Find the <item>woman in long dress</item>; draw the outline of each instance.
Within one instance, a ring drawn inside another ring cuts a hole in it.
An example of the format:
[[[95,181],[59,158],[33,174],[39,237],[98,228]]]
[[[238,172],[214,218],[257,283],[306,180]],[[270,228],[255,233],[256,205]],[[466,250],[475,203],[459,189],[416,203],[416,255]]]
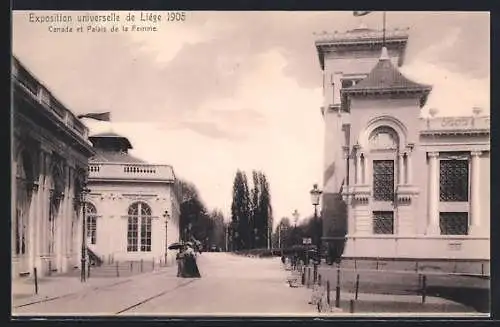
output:
[[[182,277],[187,278],[200,278],[201,276],[196,261],[195,253],[193,249],[191,247],[187,247],[183,254],[184,265],[183,266],[183,272]]]

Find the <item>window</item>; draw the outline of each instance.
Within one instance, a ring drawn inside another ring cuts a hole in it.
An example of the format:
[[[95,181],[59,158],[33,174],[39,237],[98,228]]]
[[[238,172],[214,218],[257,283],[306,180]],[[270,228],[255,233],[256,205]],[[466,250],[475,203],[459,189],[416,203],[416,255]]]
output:
[[[152,222],[151,209],[146,203],[138,202],[133,204],[129,207],[128,214],[127,245],[127,252],[134,252],[140,251],[144,252],[151,252],[151,232]]]
[[[342,79],[341,82],[342,88],[347,88],[355,85],[363,79],[360,78],[348,78],[346,79]]]
[[[440,201],[445,202],[464,202],[468,201],[468,189],[469,169],[468,160],[458,160],[455,159],[451,160],[440,160]]]
[[[394,232],[394,219],[393,212],[391,211],[374,211],[373,214],[373,233],[376,234],[393,234]]]
[[[87,239],[90,240],[90,244],[96,245],[96,232],[97,212],[96,208],[93,204],[89,203],[85,204],[86,209],[86,213],[87,235]]]
[[[373,197],[375,201],[393,201],[394,197],[394,160],[373,160]]]
[[[440,227],[441,235],[468,235],[468,212],[440,212]]]

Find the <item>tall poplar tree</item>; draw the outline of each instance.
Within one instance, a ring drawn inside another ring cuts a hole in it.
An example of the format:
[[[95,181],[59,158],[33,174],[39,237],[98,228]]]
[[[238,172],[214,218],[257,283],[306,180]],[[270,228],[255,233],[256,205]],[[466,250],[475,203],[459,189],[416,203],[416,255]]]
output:
[[[249,224],[250,220],[250,206],[248,185],[245,173],[238,170],[236,173],[233,184],[233,195],[231,209],[231,217],[233,225],[233,232],[232,239],[234,243],[234,249],[237,250],[248,249],[250,246],[250,228]]]

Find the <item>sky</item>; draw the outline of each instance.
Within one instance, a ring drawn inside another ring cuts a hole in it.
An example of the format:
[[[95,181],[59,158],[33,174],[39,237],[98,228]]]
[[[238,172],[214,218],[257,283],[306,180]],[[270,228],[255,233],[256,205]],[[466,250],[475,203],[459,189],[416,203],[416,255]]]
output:
[[[322,84],[321,71],[314,43],[316,33],[350,30],[363,24],[370,28],[381,29],[382,15],[376,12],[360,18],[353,17],[352,12],[186,12],[185,21],[168,23],[164,12],[162,22],[141,24],[157,26],[157,32],[110,32],[113,23],[103,23],[108,32],[49,32],[49,23],[30,22],[30,13],[36,15],[42,13],[19,11],[13,13],[12,45],[14,55],[69,109],[76,113],[111,111],[111,123],[84,120],[92,134],[110,130],[128,137],[133,146],[131,154],[152,163],[172,165],[177,177],[191,181],[196,185],[208,209],[221,209],[229,220],[233,180],[237,169],[244,170],[251,179],[251,170],[261,170],[266,174],[270,185],[275,224],[297,208],[302,218],[313,214],[309,193],[314,183],[322,185],[324,128],[320,108],[322,104]],[[427,108],[437,108],[440,116],[470,115],[476,105],[489,114],[490,66],[490,13],[469,12],[387,12],[387,29],[409,27],[409,39],[402,73],[415,81],[433,85],[433,91],[421,115],[426,116]],[[73,17],[75,30],[77,16],[87,12],[57,12]],[[115,12],[122,18],[118,26],[129,24],[123,21],[128,12]]]

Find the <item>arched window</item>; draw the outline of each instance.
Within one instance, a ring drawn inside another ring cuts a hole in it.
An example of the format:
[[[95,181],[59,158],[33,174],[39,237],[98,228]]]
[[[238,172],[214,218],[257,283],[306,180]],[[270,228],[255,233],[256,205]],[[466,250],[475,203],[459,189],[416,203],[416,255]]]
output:
[[[393,206],[396,183],[398,179],[396,173],[402,169],[401,159],[399,155],[399,138],[397,132],[389,126],[379,126],[370,133],[369,140],[370,156],[372,160],[372,181],[373,201],[384,204],[384,211],[373,211],[373,234],[393,234],[395,229]]]
[[[92,204],[87,202],[85,205],[86,207],[87,239],[89,240],[91,244],[95,245],[96,243],[96,232],[97,212],[96,207]]]
[[[151,213],[151,209],[146,203],[140,202],[136,202],[129,207],[128,212],[127,244],[127,252],[135,252],[139,251],[144,252],[151,252],[151,221],[152,217]]]

